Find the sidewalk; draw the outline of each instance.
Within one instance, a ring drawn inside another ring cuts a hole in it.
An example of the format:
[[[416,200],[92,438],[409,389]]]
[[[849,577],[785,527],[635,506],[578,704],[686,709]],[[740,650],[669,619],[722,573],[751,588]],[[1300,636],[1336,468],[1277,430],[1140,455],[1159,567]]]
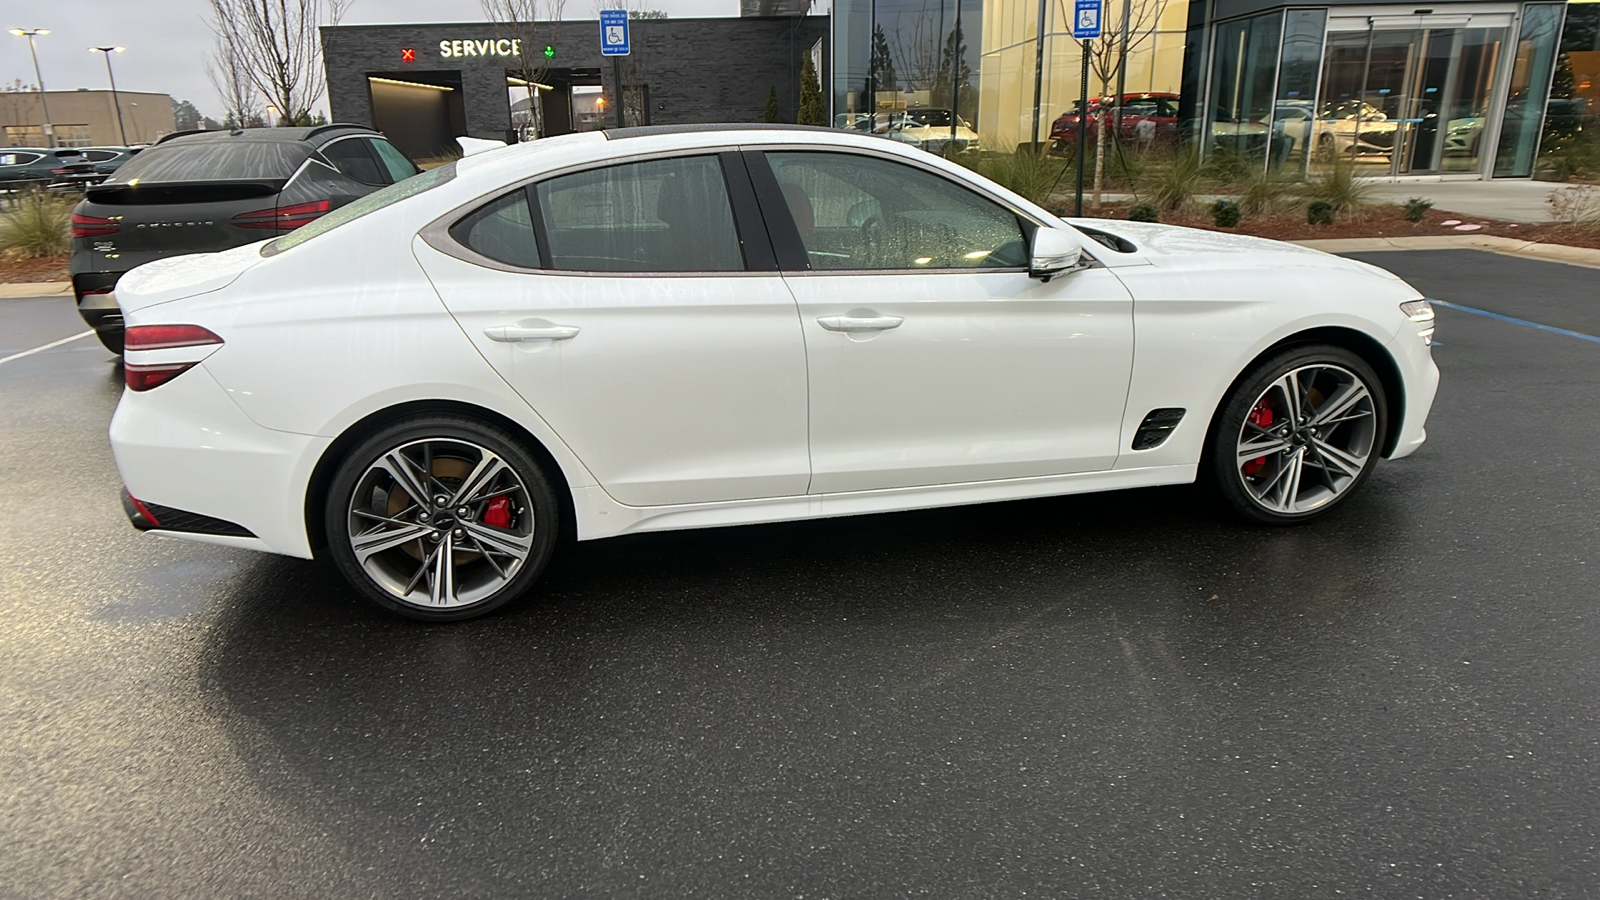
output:
[[[1524,180],[1490,180],[1486,181],[1415,181],[1407,182],[1367,181],[1375,201],[1401,203],[1413,197],[1419,197],[1432,201],[1434,209],[1474,216],[1493,218],[1532,224],[1543,224],[1553,221],[1546,201],[1551,193],[1569,187],[1561,183]]]

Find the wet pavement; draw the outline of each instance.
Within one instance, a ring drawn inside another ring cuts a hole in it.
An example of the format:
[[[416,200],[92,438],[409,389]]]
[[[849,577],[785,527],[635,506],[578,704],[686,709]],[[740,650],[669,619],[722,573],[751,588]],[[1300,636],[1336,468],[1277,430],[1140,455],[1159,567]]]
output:
[[[318,564],[140,536],[125,524],[105,432],[120,386],[111,357],[89,337],[0,367],[0,897],[895,897],[1592,897],[1600,878],[1600,555],[1597,544],[1600,343],[1444,308],[1436,355],[1444,375],[1425,447],[1411,459],[1381,465],[1362,494],[1315,526],[1269,531],[1231,523],[1192,489],[1163,489],[797,524],[633,537],[579,545],[558,562],[535,598],[488,620],[443,627],[410,624],[369,609]],[[1464,306],[1598,335],[1594,271],[1468,251],[1369,254],[1431,294]],[[66,299],[0,301],[0,357],[83,330]]]

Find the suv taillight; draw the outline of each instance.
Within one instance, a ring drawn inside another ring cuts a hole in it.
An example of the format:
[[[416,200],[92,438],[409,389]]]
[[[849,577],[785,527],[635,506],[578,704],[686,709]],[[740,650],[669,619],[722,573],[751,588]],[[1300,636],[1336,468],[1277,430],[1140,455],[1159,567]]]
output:
[[[273,228],[292,229],[308,223],[331,210],[331,200],[321,200],[287,206],[270,208],[238,214],[232,218],[232,225],[243,228]]]
[[[124,335],[124,353],[217,345],[224,343],[221,337],[201,326],[185,324],[135,325],[126,329]],[[125,355],[124,373],[126,387],[135,392],[146,391],[165,383],[198,364],[199,360],[152,363],[139,363],[127,360]]]
[[[120,218],[109,218],[72,213],[70,218],[71,226],[71,237],[78,238],[100,236],[116,233],[120,230]]]

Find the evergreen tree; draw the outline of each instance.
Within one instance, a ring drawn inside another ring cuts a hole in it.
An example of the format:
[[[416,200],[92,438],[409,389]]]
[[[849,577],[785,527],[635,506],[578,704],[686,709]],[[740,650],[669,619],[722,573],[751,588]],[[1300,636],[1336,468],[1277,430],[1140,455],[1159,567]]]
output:
[[[764,114],[764,121],[769,124],[778,123],[780,120],[780,113],[778,99],[775,86],[772,86],[769,91],[769,96],[766,103]]]
[[[869,67],[872,91],[892,92],[897,89],[897,76],[891,52],[884,30],[880,23],[874,29]]]
[[[944,44],[936,77],[930,93],[933,106],[955,109],[952,94],[952,68],[955,68],[955,82],[960,96],[963,100],[968,94],[960,88],[970,84],[972,72],[966,61],[967,51],[963,28],[957,27],[950,32]],[[970,110],[962,110],[967,115],[971,115]]]
[[[800,100],[796,123],[804,125],[826,126],[826,106],[823,100],[817,74],[808,53],[804,58],[801,73]]]

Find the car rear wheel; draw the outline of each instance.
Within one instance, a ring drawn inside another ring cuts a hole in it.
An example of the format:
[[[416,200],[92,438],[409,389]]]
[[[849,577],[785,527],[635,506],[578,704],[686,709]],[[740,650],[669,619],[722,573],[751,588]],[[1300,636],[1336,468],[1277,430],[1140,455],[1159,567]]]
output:
[[[428,621],[458,621],[492,612],[525,592],[540,575],[556,547],[561,509],[547,476],[516,438],[501,428],[462,416],[428,416],[398,422],[369,437],[344,458],[333,480],[324,511],[330,554],[341,574],[367,598],[384,609],[409,618]]]
[[[1382,384],[1368,364],[1354,353],[1335,346],[1319,345],[1292,349],[1265,361],[1242,380],[1224,402],[1210,446],[1211,474],[1225,499],[1244,517],[1266,524],[1296,524],[1320,517],[1345,500],[1368,478],[1378,459],[1385,439],[1387,406]]]

